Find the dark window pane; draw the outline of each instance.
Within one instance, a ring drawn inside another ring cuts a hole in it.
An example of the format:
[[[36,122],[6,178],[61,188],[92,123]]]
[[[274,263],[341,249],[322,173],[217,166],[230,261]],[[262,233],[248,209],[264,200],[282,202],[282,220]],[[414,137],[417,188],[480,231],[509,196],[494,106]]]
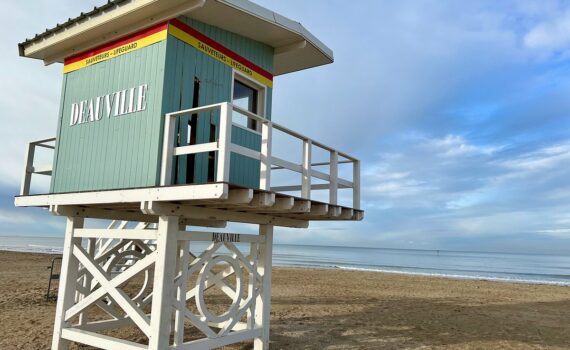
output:
[[[244,84],[237,80],[234,80],[234,88],[233,103],[238,106],[249,111],[257,114],[257,99],[258,91]]]
[[[258,91],[253,88],[248,86],[237,80],[234,80],[234,86],[233,99],[232,103],[237,106],[244,109],[256,114],[258,113]],[[256,125],[255,121],[248,118],[240,113],[234,111],[233,116],[233,122],[235,123],[251,129],[256,129]]]

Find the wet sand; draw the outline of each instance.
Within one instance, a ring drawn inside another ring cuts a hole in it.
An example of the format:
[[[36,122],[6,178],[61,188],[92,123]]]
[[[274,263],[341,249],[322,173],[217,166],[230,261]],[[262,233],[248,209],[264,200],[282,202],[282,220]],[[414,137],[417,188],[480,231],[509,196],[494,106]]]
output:
[[[271,349],[570,349],[570,287],[446,279],[366,272],[309,269],[275,268],[273,275]],[[49,349],[56,303],[44,301],[51,255],[0,251],[0,349]],[[251,349],[250,342],[223,348],[228,349]],[[137,341],[141,335],[127,332],[127,337]],[[71,349],[90,349],[73,345]]]

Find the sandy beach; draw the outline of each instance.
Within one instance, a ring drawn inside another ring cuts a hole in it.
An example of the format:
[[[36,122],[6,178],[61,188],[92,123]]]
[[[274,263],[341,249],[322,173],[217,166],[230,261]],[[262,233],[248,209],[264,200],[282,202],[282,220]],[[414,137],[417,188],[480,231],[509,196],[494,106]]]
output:
[[[421,277],[379,273],[308,269],[275,268],[273,277],[271,340],[271,349],[570,349],[570,287],[534,285]],[[0,252],[0,349],[49,349],[55,304],[44,300],[51,255],[8,252]],[[226,349],[251,349],[251,344],[239,344]],[[140,335],[133,333],[131,339],[136,341]],[[73,345],[71,349],[89,349]]]

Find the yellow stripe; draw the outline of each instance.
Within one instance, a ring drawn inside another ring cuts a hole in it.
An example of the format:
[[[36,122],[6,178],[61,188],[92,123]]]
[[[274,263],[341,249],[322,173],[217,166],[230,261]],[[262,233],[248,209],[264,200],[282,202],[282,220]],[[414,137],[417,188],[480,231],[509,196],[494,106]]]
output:
[[[170,23],[168,31],[171,35],[192,46],[200,51],[217,60],[254,79],[264,85],[269,87],[273,87],[273,82],[264,76],[245,66],[241,63],[231,58],[208,45],[199,40],[193,36],[178,28],[171,24]]]
[[[166,39],[168,32],[165,28],[165,30],[155,33],[143,38],[100,53],[94,56],[83,59],[79,61],[68,64],[64,66],[64,73],[68,73],[76,70],[90,66],[94,64],[106,61],[113,58],[148,46]]]

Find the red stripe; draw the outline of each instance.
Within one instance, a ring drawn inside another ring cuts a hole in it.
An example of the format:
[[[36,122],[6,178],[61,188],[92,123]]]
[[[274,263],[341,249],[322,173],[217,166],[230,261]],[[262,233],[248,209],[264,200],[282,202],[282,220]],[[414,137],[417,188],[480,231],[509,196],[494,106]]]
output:
[[[169,22],[174,25],[179,29],[193,36],[204,43],[249,68],[255,71],[259,74],[265,77],[270,80],[273,80],[273,75],[267,71],[245,58],[239,55],[220,44],[187,25],[177,19],[173,19]]]
[[[164,30],[167,28],[168,22],[163,22],[143,30],[121,38],[109,43],[104,44],[94,49],[80,53],[76,55],[69,57],[64,60],[65,65],[79,61],[87,58],[129,43]]]

